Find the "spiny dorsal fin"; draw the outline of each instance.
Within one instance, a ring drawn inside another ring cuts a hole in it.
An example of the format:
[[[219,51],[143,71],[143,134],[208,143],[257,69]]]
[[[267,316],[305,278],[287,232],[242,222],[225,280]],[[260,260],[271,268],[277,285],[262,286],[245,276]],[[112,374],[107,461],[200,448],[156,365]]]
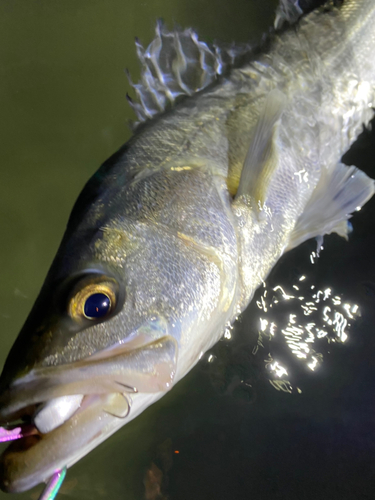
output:
[[[250,44],[223,46],[214,44],[210,46],[199,39],[197,33],[191,28],[183,30],[179,28],[169,32],[160,20],[156,25],[156,34],[154,39],[145,50],[140,41],[136,39],[137,54],[141,64],[141,77],[139,83],[133,83],[128,73],[129,81],[137,96],[137,102],[126,96],[139,121],[133,124],[133,129],[140,123],[152,118],[174,104],[176,99],[181,96],[190,96],[206,88],[220,76],[239,63],[244,56],[250,57],[253,48]],[[328,0],[280,0],[279,6],[276,12],[275,27],[279,28],[286,22],[291,24],[298,20],[300,16]],[[341,0],[329,0],[330,4]]]
[[[235,65],[242,56],[250,52],[251,48],[249,45],[232,45],[228,47],[210,46],[198,39],[197,33],[191,29],[167,31],[160,21],[156,24],[156,36],[145,50],[140,42],[136,39],[137,54],[141,64],[141,78],[139,83],[134,84],[128,75],[129,81],[137,96],[137,103],[128,97],[129,102],[136,114],[138,119],[136,126],[162,112],[175,102],[178,97],[183,95],[189,96],[204,89],[230,68]]]
[[[277,8],[276,13],[274,24],[275,29],[279,29],[283,27],[284,23],[288,23],[290,25],[296,23],[301,16],[325,4],[329,7],[335,6],[339,6],[344,0],[279,0],[279,4]]]
[[[303,11],[299,4],[299,0],[280,0],[277,8],[276,13],[274,24],[275,29],[281,29],[285,22],[289,24],[293,24],[295,22],[300,18],[303,13]]]

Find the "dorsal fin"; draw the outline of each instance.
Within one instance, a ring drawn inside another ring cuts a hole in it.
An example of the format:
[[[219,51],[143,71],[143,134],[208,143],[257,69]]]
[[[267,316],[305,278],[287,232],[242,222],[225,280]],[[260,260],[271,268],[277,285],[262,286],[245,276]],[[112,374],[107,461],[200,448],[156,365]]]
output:
[[[141,64],[141,77],[139,83],[133,83],[128,73],[129,82],[135,91],[137,99],[136,101],[127,96],[129,102],[139,120],[133,124],[133,128],[162,112],[175,103],[176,99],[181,96],[190,96],[204,89],[214,82],[217,78],[239,64],[245,57],[250,58],[254,46],[248,44],[232,44],[228,46],[212,44],[211,46],[199,39],[197,33],[191,28],[183,30],[177,27],[174,31],[168,31],[160,20],[156,25],[156,33],[154,39],[145,50],[140,41],[136,39],[137,56]],[[276,12],[275,27],[279,28],[286,22],[292,24],[304,13],[323,3],[334,3],[341,0],[280,0],[278,8]]]
[[[303,13],[303,11],[299,4],[300,4],[299,0],[279,0],[279,4],[277,8],[275,17],[274,26],[277,29],[281,29],[285,22],[289,24],[293,24],[295,22],[300,18]]]
[[[211,46],[199,40],[196,32],[191,29],[167,31],[160,20],[156,26],[156,36],[145,50],[140,42],[136,39],[137,54],[141,64],[141,78],[139,83],[133,83],[128,74],[129,81],[137,96],[137,103],[128,97],[129,102],[137,116],[138,122],[134,124],[136,126],[162,112],[175,102],[179,96],[189,96],[204,89],[230,68],[234,66],[240,58],[251,51],[250,45],[232,45],[228,47]]]
[[[274,24],[275,29],[279,29],[283,27],[284,23],[286,23],[290,25],[296,23],[301,16],[327,3],[330,6],[338,6],[343,0],[279,0],[279,4],[277,8],[276,13]]]

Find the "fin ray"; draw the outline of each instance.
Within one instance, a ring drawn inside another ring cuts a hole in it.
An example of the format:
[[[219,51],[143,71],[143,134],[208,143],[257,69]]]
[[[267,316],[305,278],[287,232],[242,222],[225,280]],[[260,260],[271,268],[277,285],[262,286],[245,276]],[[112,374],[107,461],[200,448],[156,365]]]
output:
[[[275,29],[280,29],[283,27],[284,23],[293,24],[303,15],[325,4],[334,5],[339,4],[339,0],[279,0],[279,4],[276,10],[276,14],[274,24]]]
[[[259,202],[263,205],[266,196],[267,188],[273,173],[277,167],[278,162],[275,157],[274,144],[277,137],[279,121],[286,104],[286,96],[279,89],[274,89],[268,95],[258,120],[244,163],[236,196],[237,198],[244,195],[249,196],[258,204]]]
[[[335,167],[327,171],[323,171],[321,178],[295,227],[286,250],[290,250],[308,239],[335,232],[346,239],[349,231],[347,222],[353,212],[359,209],[371,198],[375,191],[375,182],[363,172],[353,166],[349,167],[339,162]]]
[[[130,102],[131,106],[137,115],[138,122],[133,127],[155,116],[165,110],[174,103],[177,98],[184,95],[189,96],[204,89],[235,64],[244,55],[251,52],[251,46],[247,44],[219,48],[215,45],[211,47],[199,39],[197,33],[191,29],[167,31],[160,21],[156,24],[156,33],[154,39],[145,50],[137,38],[136,47],[137,55],[141,65],[141,75],[140,82],[136,84],[128,77],[130,83],[136,94],[138,102]]]

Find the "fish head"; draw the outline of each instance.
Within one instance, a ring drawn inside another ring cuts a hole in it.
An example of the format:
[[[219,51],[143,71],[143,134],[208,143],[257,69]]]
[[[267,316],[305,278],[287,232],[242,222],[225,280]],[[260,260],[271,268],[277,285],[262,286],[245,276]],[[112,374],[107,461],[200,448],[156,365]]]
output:
[[[144,216],[143,208],[156,202],[146,196],[153,181],[152,177],[136,183],[133,191],[129,191],[129,183],[100,170],[88,184],[79,198],[70,218],[63,240],[35,304],[8,357],[0,381],[0,425],[8,425],[20,419],[33,427],[32,434],[11,444],[0,459],[0,486],[7,491],[24,491],[49,478],[57,470],[73,464],[127,421],[171,388],[175,377],[180,344],[189,344],[189,336],[199,321],[210,321],[210,312],[217,306],[220,293],[220,268],[212,259],[192,248],[191,243],[160,223],[157,217]],[[185,363],[191,367],[199,357],[200,345]],[[59,409],[62,403],[67,404],[68,411]],[[158,188],[154,186],[152,192],[157,194]]]

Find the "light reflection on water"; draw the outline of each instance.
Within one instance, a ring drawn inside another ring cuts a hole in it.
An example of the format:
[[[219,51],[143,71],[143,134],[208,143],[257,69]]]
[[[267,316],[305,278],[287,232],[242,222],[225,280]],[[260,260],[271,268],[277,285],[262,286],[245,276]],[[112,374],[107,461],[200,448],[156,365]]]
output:
[[[135,500],[160,496],[160,487],[173,500],[265,498],[373,498],[374,405],[373,334],[371,330],[375,280],[373,254],[375,229],[372,206],[355,221],[353,239],[346,245],[343,241],[327,254],[333,262],[348,254],[336,267],[350,274],[351,300],[347,300],[337,276],[330,296],[324,299],[326,287],[319,286],[319,304],[314,297],[315,272],[311,269],[297,278],[277,280],[286,295],[295,297],[287,300],[274,282],[265,296],[262,288],[256,298],[268,306],[267,310],[249,306],[256,319],[247,314],[234,329],[228,327],[223,341],[207,355],[209,363],[201,363],[165,397],[70,470],[60,496],[80,500],[105,498]],[[126,82],[122,69],[127,66],[135,75],[138,67],[132,38],[137,34],[146,44],[151,40],[155,20],[162,15],[168,25],[194,26],[204,39],[247,40],[254,29],[263,33],[271,22],[276,1],[158,2],[48,2],[44,0],[19,0],[1,3],[2,118],[1,122],[3,181],[0,186],[2,241],[0,250],[3,264],[0,288],[2,326],[0,350],[1,365],[30,308],[61,238],[72,205],[82,186],[95,169],[129,137],[126,122],[133,117],[125,102]],[[374,135],[349,163],[354,163],[374,177]],[[359,337],[350,342],[358,314],[356,303],[367,318]],[[298,342],[288,343],[284,331],[289,326],[303,329]],[[345,333],[345,353],[333,364],[327,357],[327,348],[337,355]],[[304,370],[313,382],[307,390],[299,378]],[[41,488],[16,496],[36,499]],[[335,322],[341,334],[334,330],[335,311],[349,324]],[[246,342],[237,340],[240,327],[246,331]],[[330,365],[335,378],[324,375],[323,370]],[[316,261],[316,253],[306,257],[308,264]],[[279,268],[292,266],[291,260],[278,264]],[[312,322],[312,343],[306,327]],[[296,346],[306,343],[309,353]],[[317,381],[324,381],[321,393]],[[0,492],[1,500],[11,497]],[[294,351],[307,355],[298,358]],[[268,380],[262,386],[261,375]],[[283,392],[290,386],[291,394]]]
[[[318,351],[322,342],[331,343],[347,341],[350,330],[351,324],[360,314],[359,304],[351,304],[342,295],[336,294],[330,286],[321,290],[311,283],[313,279],[301,274],[294,283],[288,284],[288,288],[278,285],[270,289],[264,282],[261,298],[256,303],[262,315],[259,319],[259,335],[257,343],[253,350],[254,355],[258,353],[260,349],[272,349],[272,342],[284,342],[288,347],[292,355],[312,371],[318,369],[323,361],[323,355]],[[270,382],[276,389],[291,392],[292,386],[289,377],[293,375],[289,368],[276,359],[269,353],[265,363],[270,378]]]
[[[321,350],[327,351],[327,345],[332,348],[334,344],[343,344],[349,340],[351,326],[361,314],[359,305],[351,302],[341,293],[330,286],[319,289],[315,284],[314,268],[308,273],[301,274],[290,281],[277,284],[273,283],[263,282],[253,300],[258,310],[257,316],[252,318],[257,327],[257,338],[255,344],[252,348],[252,355],[256,358],[262,357],[265,369],[264,374],[274,388],[279,391],[301,393],[302,389],[298,385],[298,377],[295,373],[293,359],[299,363],[299,368],[304,367],[313,372],[319,370],[324,360],[324,356]],[[232,330],[236,330],[236,326],[228,325],[223,338],[226,342],[237,339]],[[312,251],[309,256],[310,264],[316,264],[322,246],[318,252]],[[221,359],[211,352],[205,357],[209,364]],[[278,354],[273,351],[283,350],[283,360],[278,359]],[[288,347],[286,352],[283,347]]]

